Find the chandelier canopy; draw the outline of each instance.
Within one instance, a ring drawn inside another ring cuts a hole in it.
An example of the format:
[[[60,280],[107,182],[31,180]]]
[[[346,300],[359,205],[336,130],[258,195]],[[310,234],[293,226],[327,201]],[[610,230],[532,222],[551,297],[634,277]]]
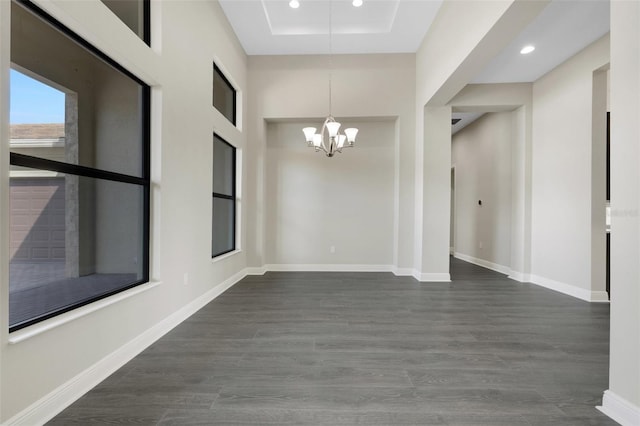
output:
[[[306,127],[302,129],[308,146],[314,148],[316,152],[321,150],[329,157],[333,157],[336,152],[341,153],[343,148],[354,146],[355,141],[358,130],[357,128],[348,128],[344,129],[344,134],[340,132],[341,123],[337,122],[331,113],[332,105],[332,3],[330,0],[329,5],[330,9],[329,18],[329,58],[330,62],[329,71],[329,114],[317,134],[315,127]]]

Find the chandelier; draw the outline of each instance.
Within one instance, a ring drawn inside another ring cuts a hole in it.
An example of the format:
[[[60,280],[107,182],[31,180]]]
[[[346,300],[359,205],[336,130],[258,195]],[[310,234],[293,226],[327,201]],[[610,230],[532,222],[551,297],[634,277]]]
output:
[[[323,151],[329,157],[333,157],[336,152],[341,153],[343,148],[354,146],[355,141],[358,130],[357,128],[348,128],[344,129],[344,134],[340,132],[341,123],[337,122],[331,113],[332,105],[332,2],[330,2],[329,25],[329,56],[330,60],[329,73],[329,113],[318,133],[315,127],[306,127],[302,129],[308,146],[314,148],[316,152]]]

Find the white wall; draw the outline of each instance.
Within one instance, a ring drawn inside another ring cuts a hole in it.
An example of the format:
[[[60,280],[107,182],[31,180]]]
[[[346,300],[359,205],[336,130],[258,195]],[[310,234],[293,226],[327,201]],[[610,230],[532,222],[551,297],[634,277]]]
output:
[[[153,159],[152,278],[160,285],[15,344],[9,344],[8,325],[8,274],[2,267],[0,280],[0,423],[5,421],[139,338],[166,318],[244,269],[247,256],[252,267],[265,265],[267,145],[266,119],[318,119],[327,115],[327,57],[285,57],[251,58],[248,77],[246,58],[216,1],[154,2],[153,49],[149,49],[98,1],[39,0],[35,2],[153,86]],[[414,232],[422,247],[424,160],[431,152],[423,152],[425,105],[435,98],[437,106],[447,102],[494,53],[536,15],[546,2],[446,2],[446,13],[440,16],[417,55],[343,56],[334,59],[334,112],[337,117],[397,117],[394,172],[394,265],[406,270],[415,265],[413,247]],[[534,132],[534,272],[575,286],[584,283],[588,262],[588,240],[589,212],[584,210],[588,204],[589,158],[591,104],[589,95],[592,72],[608,60],[600,42],[536,83],[537,123]],[[611,390],[637,406],[640,402],[638,384],[638,239],[637,164],[638,118],[638,5],[633,2],[612,2],[612,27],[621,29],[614,44],[619,70],[612,62],[611,85],[615,139],[626,142],[614,161],[614,207],[618,209],[611,228],[624,238],[613,240],[613,282],[612,319]],[[242,251],[220,261],[210,261],[211,203],[211,143],[214,130],[242,150]],[[243,95],[241,105],[250,105],[245,134],[234,127],[210,106],[211,64],[215,57],[228,73]],[[0,162],[8,164],[8,135],[9,3],[0,1],[0,139]],[[8,212],[8,170],[0,175],[0,211]],[[449,162],[439,175],[427,176],[449,192]],[[1,215],[0,238],[7,242],[8,217]],[[561,216],[549,205],[576,196],[571,205],[561,205]],[[8,264],[8,247],[0,245],[1,264]],[[451,149],[441,130],[443,144],[434,144],[435,150]],[[436,223],[447,233],[448,212]],[[444,130],[444,110],[432,113]],[[447,251],[447,236],[436,250]],[[631,54],[624,49],[634,39]],[[574,123],[570,133],[565,123]],[[41,325],[54,325],[54,319]]]
[[[640,169],[637,164],[640,154],[640,17],[640,4],[636,2],[623,2],[613,1],[611,5],[611,65],[610,74],[611,98],[610,103],[611,115],[611,292],[609,389],[604,393],[603,406],[605,412],[624,425],[640,425],[640,333]]]
[[[510,146],[511,154],[511,213],[510,226],[511,241],[510,245],[511,251],[509,277],[522,282],[529,282],[531,258],[531,191],[532,95],[532,83],[505,83],[503,84],[474,84],[468,85],[455,96],[451,103],[456,111],[481,112],[512,112],[512,138]]]
[[[393,265],[394,229],[394,169],[395,121],[347,121],[338,119],[344,127],[357,127],[359,131],[355,147],[345,149],[331,158],[306,146],[301,129],[307,126],[320,126],[322,122],[272,122],[267,125],[266,192],[266,263],[284,265],[359,265],[373,267],[379,265]]]
[[[228,72],[243,97],[246,92],[246,57],[217,2],[197,1],[153,2],[153,45],[150,49],[99,1],[68,2],[55,0],[36,3],[152,86],[152,174],[151,275],[154,286],[142,286],[143,291],[92,312],[83,308],[8,335],[8,276],[4,267],[0,284],[0,423],[4,423],[38,401],[52,403],[34,406],[34,416],[54,413],[77,396],[74,392],[102,377],[104,365],[115,367],[161,334],[202,296],[213,294],[227,279],[240,276],[246,265],[244,251],[218,261],[211,261],[212,137],[214,130],[241,150],[246,149],[246,137],[211,106],[212,63],[215,57]],[[0,2],[0,38],[2,45],[0,56],[0,102],[7,106],[9,50],[5,42],[9,37],[9,2]],[[8,168],[3,168],[0,190],[2,211],[2,241],[7,241]],[[8,109],[2,108],[0,116],[1,143],[0,162],[8,165]],[[0,251],[2,264],[8,265],[8,254],[4,244]],[[21,418],[23,424],[39,423],[32,417]],[[85,311],[85,316],[70,320],[71,316]],[[240,244],[245,244],[246,236],[243,232]],[[70,381],[81,374],[79,383]],[[55,394],[60,399],[46,400]],[[28,338],[29,332],[40,332]]]
[[[592,196],[591,190],[592,174],[592,106],[593,72],[609,63],[609,37],[606,35],[534,83],[533,88],[532,201],[532,273],[534,282],[550,282],[575,288],[578,293],[590,297],[592,290],[591,274]]]
[[[416,54],[416,198],[414,256],[416,260],[415,267],[420,270],[423,277],[444,278],[449,277],[448,247],[450,176],[449,168],[440,166],[449,163],[451,149],[450,133],[434,131],[438,128],[444,129],[451,112],[443,109],[438,115],[434,108],[443,107],[516,35],[547,5],[547,1],[530,2],[506,0],[502,1],[450,1],[444,2]],[[442,39],[454,42],[456,48],[451,48],[451,43],[443,43]],[[432,108],[427,112],[425,106]]]
[[[511,177],[512,112],[487,113],[454,135],[452,141],[452,162],[455,166],[456,184],[455,246],[456,255],[486,262],[499,269],[510,270],[511,256],[511,191],[512,181]],[[480,199],[483,205],[477,204]]]
[[[389,208],[393,209],[393,224],[384,219],[385,235],[392,233],[392,265],[409,274],[413,263],[412,243],[413,239],[414,149],[414,82],[415,62],[414,55],[394,55],[335,55],[332,62],[333,115],[355,121],[389,119],[396,120],[393,139],[393,200]],[[249,111],[248,134],[252,149],[249,153],[248,167],[250,171],[249,192],[246,197],[250,214],[248,223],[251,245],[247,247],[250,267],[261,267],[268,264],[268,250],[274,243],[268,234],[267,209],[282,209],[277,200],[270,199],[268,190],[267,127],[266,120],[322,122],[328,113],[328,98],[329,60],[328,56],[279,56],[275,57],[249,57]],[[347,151],[337,158],[328,159],[318,155],[312,158],[318,170],[310,173],[327,174],[342,161],[365,161],[356,157],[368,155],[366,132],[358,136],[356,147]],[[345,236],[355,240],[360,238],[361,230],[353,228]],[[317,232],[329,232],[330,226],[319,223]],[[388,255],[380,255],[366,263],[387,259]],[[304,147],[301,131],[297,140]],[[327,250],[327,242],[322,242],[321,250]],[[302,241],[288,241],[298,246]],[[336,245],[336,256],[339,249]]]

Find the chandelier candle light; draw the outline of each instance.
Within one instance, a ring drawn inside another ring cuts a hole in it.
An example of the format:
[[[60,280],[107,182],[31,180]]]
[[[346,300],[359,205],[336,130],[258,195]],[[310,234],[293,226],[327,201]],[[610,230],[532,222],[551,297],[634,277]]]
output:
[[[331,75],[332,61],[332,3],[330,3],[329,40],[330,69],[329,70],[329,115],[324,122],[320,132],[316,133],[316,127],[306,127],[302,129],[308,146],[314,147],[316,152],[321,150],[325,152],[328,157],[333,157],[337,151],[341,153],[343,148],[348,147],[353,147],[358,132],[358,128],[348,128],[344,129],[344,134],[340,133],[341,123],[337,122],[331,113],[332,99]]]

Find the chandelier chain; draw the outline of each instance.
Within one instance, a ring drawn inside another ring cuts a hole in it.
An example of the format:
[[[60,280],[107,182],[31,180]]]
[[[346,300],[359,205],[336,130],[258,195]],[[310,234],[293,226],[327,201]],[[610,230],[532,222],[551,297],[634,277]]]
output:
[[[333,68],[332,45],[332,0],[329,3],[329,116],[333,115],[332,114],[332,73]]]
[[[354,146],[358,129],[356,128],[347,128],[340,134],[341,123],[337,122],[332,115],[332,85],[333,63],[333,30],[332,26],[333,20],[333,1],[329,0],[329,56],[328,61],[329,67],[328,71],[329,95],[329,113],[318,133],[316,127],[306,127],[302,129],[308,146],[314,148],[316,152],[323,151],[328,157],[332,157],[337,153],[342,153],[343,148],[350,148]]]

